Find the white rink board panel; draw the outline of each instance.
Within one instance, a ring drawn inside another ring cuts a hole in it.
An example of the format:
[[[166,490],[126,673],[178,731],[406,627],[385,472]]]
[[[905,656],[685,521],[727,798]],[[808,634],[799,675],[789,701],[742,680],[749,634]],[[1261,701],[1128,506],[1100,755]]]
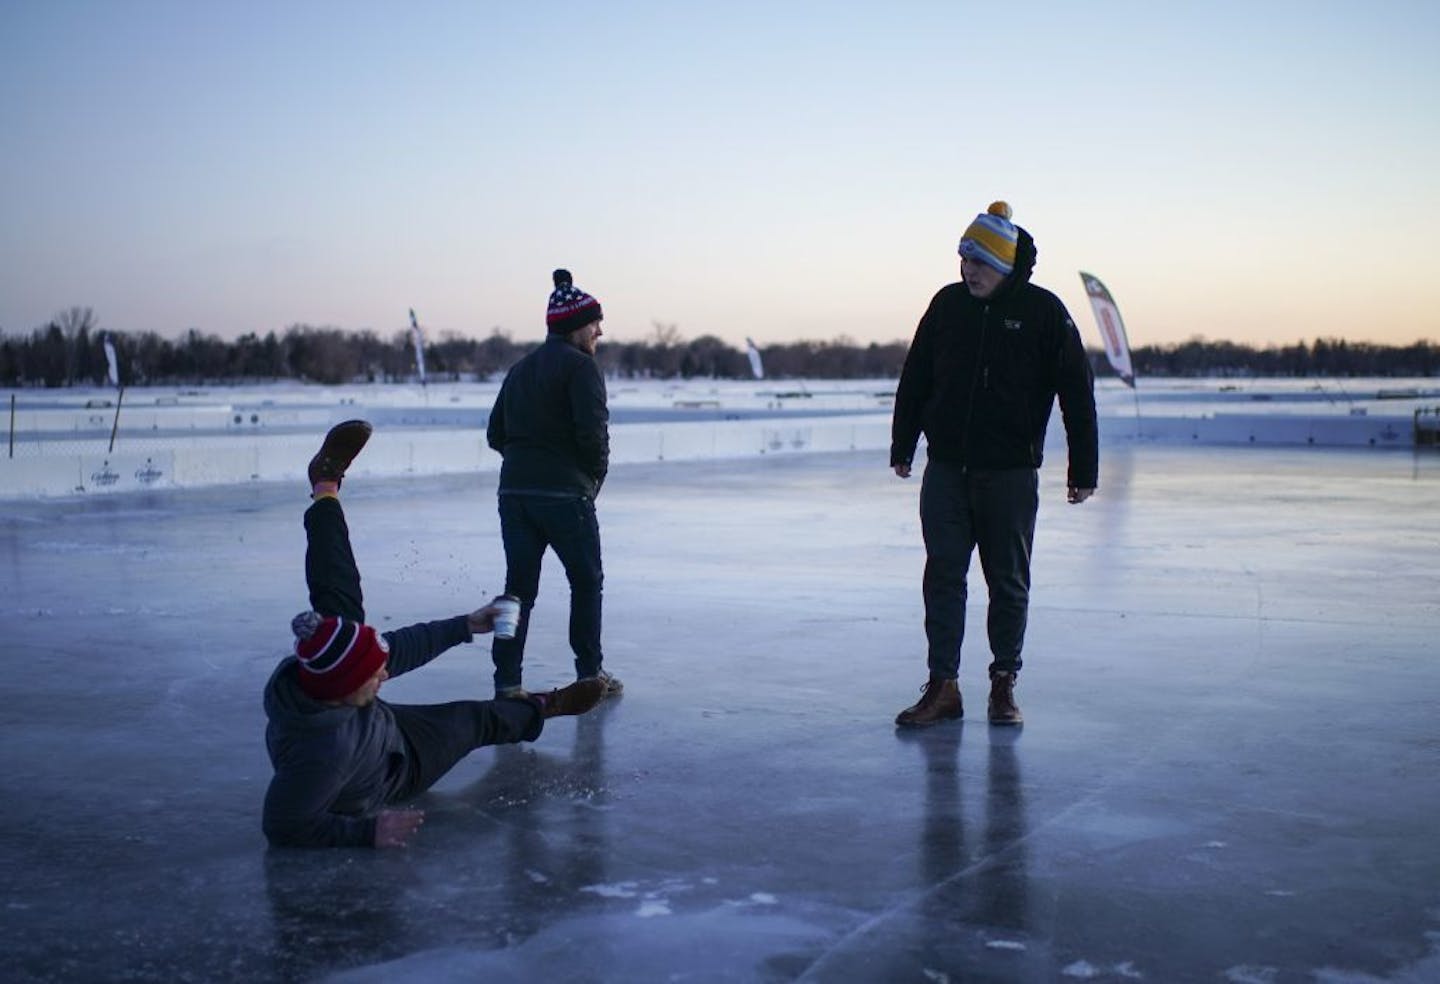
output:
[[[232,436],[136,440],[122,435],[113,454],[106,452],[104,441],[48,442],[42,454],[29,453],[0,470],[0,498],[28,497],[132,491],[153,487],[195,487],[302,479],[326,423],[313,434],[236,433]],[[661,461],[680,461],[853,450],[885,450],[889,440],[889,416],[864,416],[693,422],[622,424],[611,427],[611,461],[612,465]],[[487,446],[482,429],[428,430],[400,428],[377,432],[348,473],[358,477],[396,477],[405,475],[498,472],[502,459]]]

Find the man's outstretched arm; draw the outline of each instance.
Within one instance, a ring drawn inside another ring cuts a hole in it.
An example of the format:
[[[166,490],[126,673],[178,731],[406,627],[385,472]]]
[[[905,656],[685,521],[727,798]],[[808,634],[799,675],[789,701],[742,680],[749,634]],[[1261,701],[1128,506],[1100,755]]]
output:
[[[383,633],[391,649],[386,669],[391,677],[420,667],[455,645],[472,641],[475,634],[492,632],[497,611],[493,604],[488,604],[468,614],[442,620],[420,623]]]
[[[461,615],[447,619],[418,623],[383,633],[390,648],[387,670],[391,678],[422,666],[452,647],[472,641],[473,633],[469,626],[469,616]]]

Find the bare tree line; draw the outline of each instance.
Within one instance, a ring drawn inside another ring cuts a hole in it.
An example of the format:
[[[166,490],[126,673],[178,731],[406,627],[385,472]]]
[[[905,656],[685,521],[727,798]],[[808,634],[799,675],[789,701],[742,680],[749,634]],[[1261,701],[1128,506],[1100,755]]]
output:
[[[1176,377],[1253,376],[1264,377],[1428,377],[1440,375],[1440,346],[1423,340],[1404,347],[1348,342],[1342,339],[1318,339],[1307,345],[1303,340],[1292,345],[1255,348],[1228,342],[1196,339],[1174,345],[1140,347],[1131,353],[1137,376]]]
[[[0,384],[9,387],[55,387],[104,384],[108,370],[101,338],[108,334],[118,351],[122,384],[129,385],[189,385],[293,380],[329,384],[352,382],[414,380],[416,371],[409,333],[402,330],[383,337],[374,332],[297,324],[262,336],[253,333],[228,341],[192,330],[173,340],[153,333],[103,333],[91,308],[71,307],[26,335],[7,335],[0,329]],[[1287,346],[1258,348],[1234,343],[1196,339],[1175,345],[1138,347],[1131,354],[1137,376],[1199,377],[1232,376],[1324,377],[1440,375],[1440,346],[1423,341],[1401,348],[1324,338]],[[747,353],[710,334],[686,341],[675,324],[653,322],[649,338],[636,342],[606,340],[597,355],[606,374],[614,378],[747,379],[752,375]],[[909,342],[862,344],[843,336],[827,342],[806,341],[765,345],[761,350],[766,375],[775,378],[898,378]],[[428,378],[440,381],[482,380],[502,372],[542,341],[537,337],[519,341],[497,328],[482,340],[447,332],[424,346]],[[1111,374],[1102,351],[1090,352],[1097,375]]]

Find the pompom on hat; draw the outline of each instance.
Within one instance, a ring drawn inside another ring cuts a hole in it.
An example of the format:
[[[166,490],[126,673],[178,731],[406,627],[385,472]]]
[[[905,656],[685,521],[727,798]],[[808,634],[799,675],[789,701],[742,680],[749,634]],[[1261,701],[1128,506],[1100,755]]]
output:
[[[340,700],[358,689],[387,663],[389,651],[388,643],[371,627],[347,618],[335,616],[323,617],[311,610],[295,616],[290,625],[296,638],[295,653],[298,663],[298,682],[305,693],[316,700],[329,701]]]
[[[594,297],[573,286],[572,276],[568,270],[556,269],[552,275],[554,289],[550,295],[546,315],[548,333],[566,334],[603,318],[601,305]]]
[[[1013,272],[1016,260],[1018,236],[1017,227],[1010,221],[1013,213],[1009,204],[1003,201],[992,202],[985,214],[978,215],[965,231],[960,241],[958,251],[962,257],[983,262],[1006,276]]]

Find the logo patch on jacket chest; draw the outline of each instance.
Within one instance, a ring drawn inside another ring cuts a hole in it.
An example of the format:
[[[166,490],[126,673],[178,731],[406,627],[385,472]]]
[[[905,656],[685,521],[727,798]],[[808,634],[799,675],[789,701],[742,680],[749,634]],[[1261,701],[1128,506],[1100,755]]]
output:
[[[1017,319],[1007,319],[1003,319],[1003,327],[1008,331],[1020,331],[1023,327],[1023,322]]]

